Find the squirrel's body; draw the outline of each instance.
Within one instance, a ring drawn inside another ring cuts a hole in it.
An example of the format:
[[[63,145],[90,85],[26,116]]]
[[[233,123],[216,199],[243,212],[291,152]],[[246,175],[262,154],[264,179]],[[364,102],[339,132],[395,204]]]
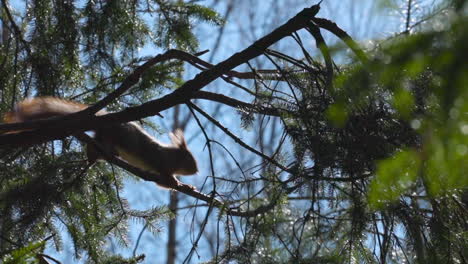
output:
[[[133,166],[161,175],[160,184],[165,187],[175,187],[179,182],[173,175],[189,175],[194,174],[198,171],[196,161],[188,148],[181,130],[177,130],[171,134],[172,145],[166,145],[159,142],[147,133],[136,122],[127,122],[129,123],[114,124],[100,128],[95,130],[95,141],[111,154],[116,154]],[[7,113],[4,118],[6,123],[20,122],[46,118],[74,113],[83,110],[89,106],[87,105],[52,97],[40,97],[25,100],[18,104],[14,111]],[[88,160],[93,161],[101,157],[100,153],[92,146],[88,145]],[[106,111],[99,111],[96,115],[105,115]]]

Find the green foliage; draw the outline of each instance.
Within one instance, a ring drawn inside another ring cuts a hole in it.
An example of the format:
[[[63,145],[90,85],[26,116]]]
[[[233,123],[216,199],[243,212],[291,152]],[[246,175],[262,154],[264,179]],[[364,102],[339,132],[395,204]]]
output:
[[[198,20],[210,22],[220,26],[223,22],[224,23],[217,13],[208,8],[192,3],[185,3],[182,1],[176,1],[156,0],[159,6],[158,18],[159,22],[155,32],[157,32],[156,39],[157,45],[168,47],[173,43],[180,49],[194,51],[197,49],[197,43],[196,38],[191,31],[193,18]]]
[[[402,193],[408,191],[417,178],[420,170],[421,160],[417,152],[410,150],[402,151],[387,159],[380,162],[377,166],[376,176],[370,187],[369,200],[371,206],[378,207],[384,206],[386,202],[398,199]]]
[[[336,80],[333,92],[337,101],[328,108],[328,118],[345,129],[354,122],[352,117],[369,105],[382,105],[389,114],[390,119],[384,122],[403,124],[409,134],[415,134],[404,140],[403,133],[396,136],[400,139],[393,143],[392,147],[379,150],[387,152],[388,157],[374,155],[375,169],[375,176],[369,184],[367,195],[370,209],[399,216],[409,234],[410,248],[402,249],[413,253],[418,263],[443,263],[449,259],[456,262],[466,257],[468,242],[465,235],[466,199],[468,187],[468,114],[468,65],[465,58],[467,51],[468,31],[465,26],[468,21],[466,15],[460,13],[447,24],[446,30],[420,32],[413,35],[401,36],[388,41],[376,50],[371,61],[343,72]],[[394,137],[380,130],[379,136],[391,141]],[[451,247],[456,249],[459,253],[451,255]],[[343,116],[350,116],[343,125]],[[394,133],[401,133],[394,126]],[[431,214],[426,214],[423,210],[430,210]],[[427,226],[424,219],[430,219]],[[389,239],[384,234],[382,240]],[[358,253],[366,252],[365,248]],[[379,245],[381,251],[384,244]],[[383,215],[377,211],[377,215]]]
[[[455,189],[463,189],[468,187],[466,169],[468,133],[466,132],[468,97],[466,88],[468,69],[463,56],[467,51],[465,43],[468,39],[468,31],[462,26],[467,22],[465,17],[461,16],[451,24],[447,31],[433,32],[425,32],[395,39],[376,52],[375,59],[366,65],[355,67],[338,78],[334,92],[339,101],[328,108],[329,118],[335,122],[342,125],[346,113],[359,111],[363,106],[377,102],[394,107],[394,119],[405,120],[419,135],[422,141],[408,150],[396,150],[392,157],[378,163],[376,177],[371,185],[370,196],[371,204],[375,206],[395,200],[421,178],[429,194],[436,195]]]
[[[21,248],[17,249],[6,255],[1,259],[2,263],[7,264],[23,264],[40,263],[36,254],[44,249],[45,242],[36,242]]]
[[[398,89],[394,92],[393,101],[393,106],[403,119],[408,119],[410,118],[413,111],[414,102],[414,98],[412,94],[408,90],[402,89]]]
[[[336,125],[340,127],[342,127],[346,124],[347,118],[347,113],[345,108],[343,104],[338,103],[330,106],[327,110],[327,115],[328,119],[332,121]]]
[[[120,256],[110,256],[104,259],[101,263],[106,264],[112,264],[116,263],[125,264],[136,264],[141,262],[145,259],[144,255],[140,255],[132,258],[124,258]]]
[[[376,201],[378,193],[385,193],[383,188],[395,188],[388,195],[389,200],[394,200],[408,188],[400,188],[401,182],[414,183],[418,178],[422,179],[426,186],[429,194],[435,195],[458,188],[468,188],[466,169],[468,134],[465,127],[468,120],[466,115],[468,94],[466,88],[468,69],[462,55],[467,51],[465,43],[468,39],[468,31],[461,26],[466,23],[466,18],[461,18],[446,32],[436,32],[422,33],[399,40],[382,50],[380,56],[392,59],[391,65],[379,59],[367,66],[363,66],[362,71],[368,72],[377,77],[374,81],[376,86],[384,87],[389,92],[390,100],[396,111],[395,117],[408,120],[421,136],[421,144],[413,151],[403,151],[386,161],[379,164],[375,181],[380,183],[373,185],[371,192],[371,200]],[[432,76],[422,82],[416,80],[429,70]],[[368,85],[362,89],[371,89]]]

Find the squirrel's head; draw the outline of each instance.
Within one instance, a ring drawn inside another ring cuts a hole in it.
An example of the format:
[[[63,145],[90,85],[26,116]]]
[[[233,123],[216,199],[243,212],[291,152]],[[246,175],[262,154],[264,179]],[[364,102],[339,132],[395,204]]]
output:
[[[173,145],[179,150],[177,156],[179,163],[178,167],[174,173],[178,175],[191,175],[197,173],[198,169],[196,161],[189,149],[185,140],[184,135],[181,129],[177,129],[172,133],[170,135],[171,141]]]

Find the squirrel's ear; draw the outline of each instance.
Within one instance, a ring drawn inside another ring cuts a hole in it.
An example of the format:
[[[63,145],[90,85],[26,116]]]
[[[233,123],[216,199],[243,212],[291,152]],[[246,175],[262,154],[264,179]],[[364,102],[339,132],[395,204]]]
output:
[[[175,145],[179,147],[184,149],[188,149],[187,144],[184,137],[183,131],[180,129],[176,129],[174,132],[170,133],[171,142]]]

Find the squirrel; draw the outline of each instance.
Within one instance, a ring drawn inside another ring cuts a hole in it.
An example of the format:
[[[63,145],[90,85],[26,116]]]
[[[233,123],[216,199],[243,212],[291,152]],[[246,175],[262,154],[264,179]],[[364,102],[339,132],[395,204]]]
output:
[[[182,131],[179,128],[170,134],[172,144],[168,145],[159,142],[145,131],[144,129],[135,122],[127,122],[129,123],[113,124],[98,128],[94,130],[95,134],[94,139],[105,151],[118,156],[130,164],[143,170],[161,175],[158,185],[165,188],[173,188],[181,184],[174,175],[191,175],[198,172],[197,164],[195,159],[189,150]],[[5,123],[11,123],[28,121],[53,117],[74,113],[85,109],[89,107],[88,105],[53,97],[38,97],[25,100],[17,104],[14,110],[5,114],[4,119]],[[99,159],[104,159],[96,148],[88,144],[87,149],[88,160],[92,163]],[[107,111],[101,110],[96,115],[106,115]]]

